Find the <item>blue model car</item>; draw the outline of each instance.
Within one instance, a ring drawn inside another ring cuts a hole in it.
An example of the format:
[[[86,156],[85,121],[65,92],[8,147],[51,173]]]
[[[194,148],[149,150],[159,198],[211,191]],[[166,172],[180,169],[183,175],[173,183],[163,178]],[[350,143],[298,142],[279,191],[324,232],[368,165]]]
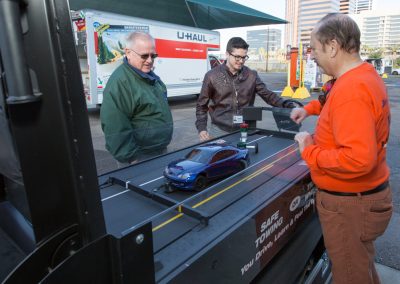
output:
[[[204,189],[209,181],[222,178],[236,173],[246,168],[249,162],[249,155],[247,149],[242,149],[224,144],[211,143],[194,148],[184,158],[170,163],[164,170],[164,176],[167,180],[167,184],[180,189],[192,190],[192,189],[200,191]]]

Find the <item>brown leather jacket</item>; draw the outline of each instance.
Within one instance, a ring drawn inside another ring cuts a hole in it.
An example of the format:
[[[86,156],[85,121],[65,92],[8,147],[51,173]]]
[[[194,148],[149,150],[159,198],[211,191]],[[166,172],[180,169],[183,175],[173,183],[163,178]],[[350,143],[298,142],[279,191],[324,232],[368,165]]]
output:
[[[259,77],[256,71],[252,70],[244,65],[239,74],[232,75],[225,63],[207,72],[204,79],[200,95],[197,102],[196,111],[196,127],[199,132],[207,130],[207,113],[209,110],[212,123],[216,125],[223,130],[230,132],[236,130],[239,126],[233,123],[233,115],[242,114],[242,108],[254,105],[256,93],[268,104],[278,107],[284,107],[284,100],[272,91],[268,90],[266,86]]]

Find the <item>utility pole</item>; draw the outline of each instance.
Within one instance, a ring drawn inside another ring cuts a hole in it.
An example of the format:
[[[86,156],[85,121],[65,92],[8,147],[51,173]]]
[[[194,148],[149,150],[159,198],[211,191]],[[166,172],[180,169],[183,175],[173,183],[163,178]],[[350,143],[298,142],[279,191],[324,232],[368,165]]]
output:
[[[268,63],[269,51],[269,27],[267,27],[267,43],[266,58],[266,72],[268,72],[268,65],[269,61]]]

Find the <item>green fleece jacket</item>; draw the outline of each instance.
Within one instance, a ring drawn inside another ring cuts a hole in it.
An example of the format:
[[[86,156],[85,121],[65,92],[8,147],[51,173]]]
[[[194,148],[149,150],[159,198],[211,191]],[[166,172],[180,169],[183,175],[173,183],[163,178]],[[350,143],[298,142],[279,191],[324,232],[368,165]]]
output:
[[[167,91],[166,87],[162,81],[153,73],[155,80],[152,80],[136,71],[136,72],[125,62],[113,72],[105,88],[103,98],[100,115],[102,128],[105,135],[106,148],[119,162],[131,162],[141,155],[166,147],[171,141],[173,130],[173,121],[166,97]]]

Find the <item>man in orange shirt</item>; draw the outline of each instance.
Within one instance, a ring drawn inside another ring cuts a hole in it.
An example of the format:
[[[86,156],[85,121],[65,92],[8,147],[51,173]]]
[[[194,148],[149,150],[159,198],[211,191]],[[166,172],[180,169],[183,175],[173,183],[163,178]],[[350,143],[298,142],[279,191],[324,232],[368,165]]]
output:
[[[311,56],[325,73],[336,79],[325,101],[312,101],[303,108],[294,108],[290,116],[298,124],[310,115],[319,115],[314,135],[304,132],[298,133],[295,138],[299,145],[300,152],[310,169],[312,179],[318,188],[317,197],[317,206],[327,251],[333,265],[333,275],[334,283],[380,283],[374,264],[374,240],[384,233],[392,214],[392,201],[391,192],[388,182],[390,173],[386,160],[386,145],[389,136],[390,120],[390,112],[388,99],[384,83],[371,65],[362,61],[359,55],[360,43],[360,30],[351,18],[343,14],[329,14],[318,22],[311,35]]]

